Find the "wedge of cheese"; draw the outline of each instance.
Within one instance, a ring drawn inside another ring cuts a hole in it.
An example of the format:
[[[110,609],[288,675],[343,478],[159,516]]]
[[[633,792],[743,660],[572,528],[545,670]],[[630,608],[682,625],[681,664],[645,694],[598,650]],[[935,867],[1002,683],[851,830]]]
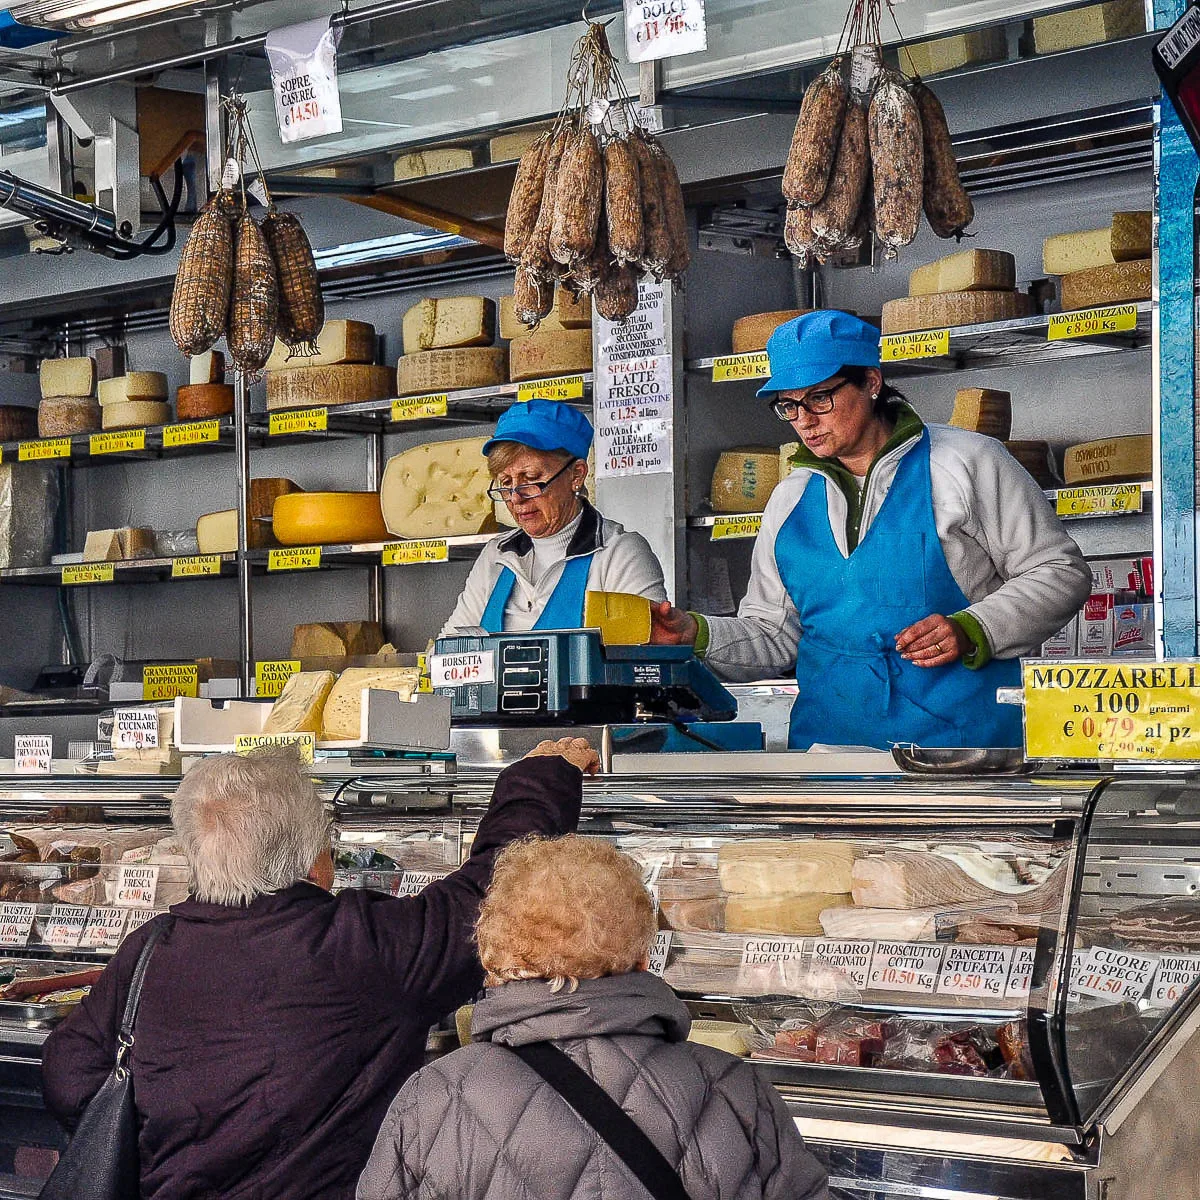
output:
[[[387,533],[380,510],[380,498],[376,492],[296,492],[281,496],[276,500],[273,511],[272,529],[275,537],[283,546],[304,546],[337,543],[377,542],[385,540]]]
[[[180,386],[176,394],[176,414],[179,421],[189,421],[217,417],[231,413],[234,405],[234,388],[230,385],[219,383],[200,383]]]
[[[733,894],[727,898],[725,910],[725,927],[727,932],[771,934],[798,936],[816,936],[823,932],[820,917],[822,911],[849,905],[853,902],[849,893],[832,893],[815,892],[789,895]]]
[[[189,384],[195,386],[209,384],[223,384],[225,379],[226,365],[223,353],[214,349],[189,357]]]
[[[348,657],[378,653],[385,642],[381,625],[374,621],[350,621],[300,624],[294,627],[289,657],[294,660],[322,657]]]
[[[102,415],[100,406],[90,397],[46,397],[39,404],[37,418],[39,436],[45,438],[92,432],[101,429]]]
[[[778,326],[801,315],[812,310],[808,309],[790,309],[747,315],[734,320],[731,332],[732,353],[745,353],[763,351],[770,336]]]
[[[517,161],[533,143],[539,137],[550,128],[550,124],[539,124],[509,133],[498,135],[488,141],[489,160],[492,164]]]
[[[86,537],[82,561],[89,562],[119,561],[153,557],[155,553],[155,537],[153,529],[126,527],[117,529],[90,531]]]
[[[113,402],[101,405],[101,425],[103,430],[113,430],[167,424],[171,419],[171,409],[169,404],[164,401],[144,400]]]
[[[692,1021],[687,1041],[712,1047],[739,1056],[745,1057],[751,1052],[755,1030],[751,1026],[737,1022],[710,1019],[697,1019]]]
[[[489,345],[496,339],[496,304],[490,299],[477,295],[422,299],[405,312],[402,319],[402,333],[405,354],[436,349]]]
[[[512,339],[509,351],[509,378],[514,382],[592,371],[592,338],[590,329],[540,330]]]
[[[592,324],[592,309],[590,297],[583,295],[575,300],[566,289],[558,288],[555,292],[553,308],[537,327],[541,331],[587,328]],[[515,313],[515,298],[511,295],[501,296],[499,307],[499,331],[501,339],[510,340],[532,332],[531,327],[520,321]]]
[[[1149,299],[1152,293],[1152,259],[1145,259],[1118,263],[1064,275],[1061,280],[1062,310],[1067,311]]]
[[[1043,243],[1043,268],[1046,274],[1064,275],[1123,262],[1150,258],[1152,253],[1152,224],[1150,211],[1114,212],[1112,225],[1104,228],[1056,235],[1046,238]]]
[[[1034,42],[1036,53],[1047,54],[1130,37],[1145,32],[1145,18],[1143,6],[1139,0],[1110,0],[1108,2],[1034,18],[1033,23]]]
[[[1148,479],[1152,471],[1152,440],[1150,435],[1133,435],[1096,440],[1068,447],[1064,455],[1064,480],[1068,484],[1104,483]]]
[[[493,502],[486,492],[492,481],[482,449],[487,438],[466,438],[425,444],[411,448],[390,459],[385,468],[380,491],[384,521],[390,534],[406,538],[449,537],[485,532],[493,526]]]
[[[96,389],[96,363],[91,357],[42,359],[39,366],[39,386],[42,398],[81,398],[94,396]]]
[[[275,699],[262,730],[266,734],[309,732],[321,734],[324,708],[328,697],[337,679],[332,671],[296,672],[288,678],[280,695]]]
[[[1012,291],[1015,287],[1015,257],[1007,252],[982,249],[972,249],[954,254],[917,268],[909,274],[909,297],[948,293],[982,291]]]
[[[604,645],[642,645],[649,643],[651,632],[651,612],[649,599],[643,596],[625,593],[594,591],[585,591],[583,627],[599,629]]]
[[[976,388],[961,389],[956,393],[953,412],[949,423],[953,426],[987,435],[1005,442],[1011,433],[1012,415],[1011,394],[1005,391]]]
[[[504,382],[506,377],[507,355],[503,347],[467,347],[452,349],[426,351],[402,356],[397,363],[396,382],[398,395],[445,392],[469,388],[492,386]]]
[[[803,893],[844,893],[850,890],[851,872],[858,855],[857,847],[847,842],[819,839],[804,840],[765,839],[725,843],[718,849],[718,869],[721,886],[727,893],[763,896],[782,896]]]
[[[287,344],[276,338],[274,347],[265,367],[267,372],[299,367],[325,367],[346,364],[371,364],[376,361],[377,337],[375,328],[367,322],[338,319],[326,321],[316,339],[317,354],[313,356],[292,355]]]
[[[102,407],[117,404],[142,401],[165,401],[169,395],[167,377],[162,372],[132,372],[125,375],[99,381],[98,387],[98,398]]]
[[[712,479],[710,495],[713,510],[720,513],[761,512],[780,479],[780,456],[777,447],[741,447],[725,451],[720,454]]]
[[[1017,318],[1032,315],[1033,303],[1028,294],[1011,291],[962,291],[902,298],[885,302],[882,308],[881,333],[889,334],[976,324]]]
[[[396,692],[404,700],[410,700],[419,683],[419,669],[415,667],[362,667],[343,670],[324,704],[322,735],[325,740],[356,740],[362,736],[362,692],[364,688]]]
[[[266,408],[271,411],[299,408],[334,406],[387,399],[393,392],[393,374],[386,366],[363,364],[340,364],[328,366],[299,366],[267,372],[266,381]]]
[[[397,182],[470,169],[474,166],[474,154],[469,148],[445,148],[417,152],[403,155],[395,160],[393,168],[393,178]]]

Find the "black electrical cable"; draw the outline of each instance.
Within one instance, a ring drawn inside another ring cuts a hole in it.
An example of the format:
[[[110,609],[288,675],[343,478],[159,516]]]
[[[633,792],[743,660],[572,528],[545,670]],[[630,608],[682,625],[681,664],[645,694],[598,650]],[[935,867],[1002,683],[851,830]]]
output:
[[[130,260],[146,255],[160,255],[170,252],[176,244],[175,218],[183,193],[183,177],[182,162],[178,159],[175,164],[173,194],[169,203],[157,177],[151,180],[163,210],[163,216],[151,234],[140,243],[131,243],[123,239],[109,238],[105,236],[91,235],[88,240],[117,260]],[[160,246],[155,244],[165,231],[167,236],[166,242]]]
[[[697,742],[709,750],[716,751],[725,751],[727,748],[691,730],[684,721],[674,718],[668,718],[672,726],[681,734]]]

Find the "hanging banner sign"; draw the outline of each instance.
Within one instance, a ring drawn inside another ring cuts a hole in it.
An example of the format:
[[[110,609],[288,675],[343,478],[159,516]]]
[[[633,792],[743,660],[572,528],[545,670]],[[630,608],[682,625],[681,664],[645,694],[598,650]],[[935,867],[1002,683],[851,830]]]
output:
[[[624,10],[627,58],[632,64],[704,51],[708,48],[704,0],[624,0]]]
[[[337,77],[337,49],[341,35],[341,26],[333,26],[329,18],[323,17],[272,31],[266,36],[265,49],[270,65],[277,123],[281,140],[285,144],[343,132]]]

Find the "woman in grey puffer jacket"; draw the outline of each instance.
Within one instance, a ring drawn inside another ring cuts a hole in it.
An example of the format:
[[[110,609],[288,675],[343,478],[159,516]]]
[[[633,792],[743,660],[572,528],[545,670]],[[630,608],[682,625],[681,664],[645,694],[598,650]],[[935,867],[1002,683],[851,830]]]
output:
[[[517,843],[500,854],[476,932],[490,988],[473,1012],[472,1044],[420,1071],[407,1082],[390,1108],[358,1187],[357,1200],[644,1200],[648,1193],[617,1156],[550,1085],[506,1047],[551,1041],[594,1079],[640,1127],[678,1174],[690,1200],[827,1200],[825,1172],[805,1146],[778,1093],[748,1064],[725,1052],[686,1041],[691,1017],[668,986],[645,970],[655,921],[636,863],[604,842],[573,836]]]

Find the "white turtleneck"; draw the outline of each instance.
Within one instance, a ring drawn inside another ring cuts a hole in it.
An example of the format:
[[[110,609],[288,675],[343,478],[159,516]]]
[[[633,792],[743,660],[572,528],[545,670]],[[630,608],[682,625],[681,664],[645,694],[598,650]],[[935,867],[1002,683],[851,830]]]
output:
[[[541,538],[531,538],[533,558],[531,577],[535,584],[540,581],[548,570],[566,558],[567,550],[583,518],[583,508],[571,522],[558,532]]]

